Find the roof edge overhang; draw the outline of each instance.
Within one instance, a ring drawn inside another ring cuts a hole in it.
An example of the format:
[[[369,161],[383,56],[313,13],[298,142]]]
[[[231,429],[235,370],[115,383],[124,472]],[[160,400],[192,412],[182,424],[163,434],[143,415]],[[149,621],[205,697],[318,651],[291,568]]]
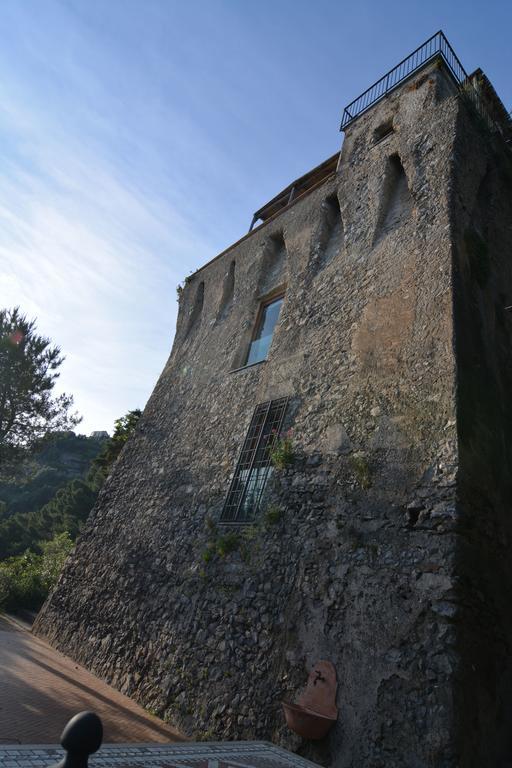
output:
[[[197,274],[228,253],[242,243],[260,231],[265,227],[276,219],[281,213],[291,208],[309,194],[318,188],[324,183],[336,174],[340,154],[340,150],[338,152],[319,165],[314,168],[309,172],[293,182],[271,201],[260,210],[267,208],[272,202],[283,198],[286,190],[291,190],[296,183],[304,181],[301,191],[283,207],[277,208],[274,213],[268,215],[257,228],[251,229],[243,236],[200,267],[187,277],[187,281],[192,280]]]
[[[286,207],[295,198],[299,196],[312,187],[317,185],[321,181],[335,171],[338,163],[340,153],[339,151],[305,174],[292,182],[277,195],[254,213],[253,222],[260,220],[264,222],[276,214],[280,210]]]

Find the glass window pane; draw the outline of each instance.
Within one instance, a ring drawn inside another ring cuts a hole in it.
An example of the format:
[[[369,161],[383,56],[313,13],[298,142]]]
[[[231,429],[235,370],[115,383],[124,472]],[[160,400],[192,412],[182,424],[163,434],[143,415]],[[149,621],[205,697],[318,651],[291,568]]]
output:
[[[283,301],[283,297],[280,298],[271,303],[267,304],[262,311],[259,324],[254,338],[250,345],[246,366],[266,359],[276,325],[278,320],[281,307]]]
[[[251,343],[247,360],[246,365],[250,365],[254,363],[259,362],[266,359],[272,336],[268,336],[262,339],[254,339]]]

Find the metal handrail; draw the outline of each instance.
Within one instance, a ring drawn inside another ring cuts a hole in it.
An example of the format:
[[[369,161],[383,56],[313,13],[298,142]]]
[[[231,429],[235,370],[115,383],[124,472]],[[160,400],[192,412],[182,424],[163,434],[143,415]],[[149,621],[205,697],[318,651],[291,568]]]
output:
[[[442,58],[458,85],[470,84],[469,77],[443,32],[440,30],[421,45],[347,106],[344,110],[340,130],[344,131],[347,125],[384,97],[406,79],[428,62],[438,57]]]

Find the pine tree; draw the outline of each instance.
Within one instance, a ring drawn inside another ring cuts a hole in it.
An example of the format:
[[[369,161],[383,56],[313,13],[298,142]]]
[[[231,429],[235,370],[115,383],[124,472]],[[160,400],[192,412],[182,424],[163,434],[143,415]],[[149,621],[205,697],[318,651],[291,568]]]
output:
[[[59,374],[59,369],[64,359],[58,346],[52,345],[49,339],[36,333],[35,320],[29,320],[17,308],[0,310],[0,466],[23,450],[29,448],[48,432],[70,430],[81,420],[78,416],[69,412],[74,399],[66,394],[53,396],[53,389]]]

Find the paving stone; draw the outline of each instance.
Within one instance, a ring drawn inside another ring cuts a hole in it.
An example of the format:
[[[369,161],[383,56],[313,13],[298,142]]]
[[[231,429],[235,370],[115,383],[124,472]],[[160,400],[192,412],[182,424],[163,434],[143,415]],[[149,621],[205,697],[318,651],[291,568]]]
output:
[[[15,768],[7,763],[12,758],[17,759],[18,751],[1,745],[57,743],[64,727],[70,718],[80,711],[93,710],[100,716],[103,722],[106,742],[176,742],[183,738],[178,732],[96,677],[6,617],[0,617],[0,765],[4,768]],[[25,761],[40,755],[38,750],[24,750]]]
[[[89,762],[91,768],[108,768],[113,765],[117,768],[181,768],[185,766],[191,768],[224,768],[235,765],[240,768],[317,768],[312,763],[273,745],[263,742],[235,743],[189,743],[185,745],[168,745],[164,746],[140,745],[133,749],[128,749],[111,745],[104,745],[97,754],[91,756]],[[5,768],[36,768],[36,766],[49,766],[63,757],[64,751],[55,746],[41,747],[36,750],[29,748],[16,750],[15,755],[7,761],[3,759],[8,752],[4,747],[0,747],[0,764]]]

